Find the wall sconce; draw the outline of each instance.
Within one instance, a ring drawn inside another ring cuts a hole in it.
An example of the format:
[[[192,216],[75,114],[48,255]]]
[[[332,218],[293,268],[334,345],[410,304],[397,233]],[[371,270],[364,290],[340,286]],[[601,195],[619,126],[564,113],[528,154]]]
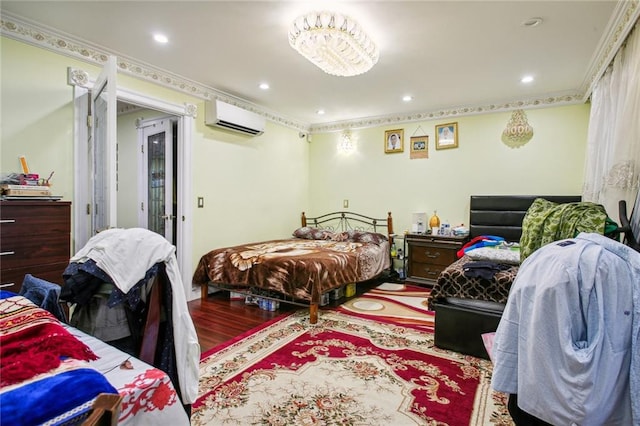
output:
[[[534,134],[533,129],[529,124],[524,110],[519,109],[513,111],[512,115],[507,125],[502,134],[502,141],[508,146],[512,148],[518,148],[530,141]]]
[[[340,140],[338,146],[339,151],[346,154],[351,153],[354,149],[354,140],[350,130],[344,130],[340,137]]]

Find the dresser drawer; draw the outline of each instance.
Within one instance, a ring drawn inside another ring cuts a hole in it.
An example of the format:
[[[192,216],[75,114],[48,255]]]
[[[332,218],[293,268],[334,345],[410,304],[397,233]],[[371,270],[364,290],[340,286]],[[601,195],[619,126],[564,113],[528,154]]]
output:
[[[64,284],[62,275],[68,265],[68,261],[59,263],[46,264],[21,268],[6,269],[3,267],[0,271],[0,290],[6,290],[18,293],[21,289],[24,278],[26,274],[30,274],[38,278],[61,285]]]
[[[426,263],[416,262],[412,261],[410,265],[411,275],[417,277],[435,281],[438,277],[442,270],[443,270],[449,265],[438,265],[430,263]]]
[[[0,263],[2,269],[18,268],[36,265],[63,262],[68,262],[70,257],[70,238],[69,234],[48,234],[27,238],[23,236],[17,237],[7,237],[3,234],[0,243]]]
[[[67,205],[58,205],[50,201],[50,205],[38,206],[37,208],[26,206],[7,205],[3,203],[0,212],[0,232],[2,235],[2,239],[10,237],[17,237],[36,236],[44,234],[64,234],[69,235],[71,231],[70,214],[70,207]]]
[[[456,250],[442,246],[430,245],[413,245],[410,252],[411,262],[427,263],[435,265],[441,265],[446,266],[452,264],[456,259]]]

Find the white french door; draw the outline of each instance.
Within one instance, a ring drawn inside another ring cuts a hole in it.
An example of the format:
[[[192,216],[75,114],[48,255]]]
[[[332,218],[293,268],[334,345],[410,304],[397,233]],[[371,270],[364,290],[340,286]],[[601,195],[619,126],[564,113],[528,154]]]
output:
[[[174,178],[174,137],[173,126],[175,118],[166,117],[138,122],[138,130],[140,146],[140,157],[139,166],[140,170],[139,197],[140,205],[139,226],[150,230],[164,236],[169,241],[175,245],[175,223],[177,211],[174,193],[177,187]]]
[[[88,187],[91,188],[90,202],[88,210],[91,215],[91,233],[94,234],[103,229],[117,226],[117,118],[116,109],[117,103],[116,58],[111,55],[96,81],[91,92],[91,128],[89,140],[90,169]]]

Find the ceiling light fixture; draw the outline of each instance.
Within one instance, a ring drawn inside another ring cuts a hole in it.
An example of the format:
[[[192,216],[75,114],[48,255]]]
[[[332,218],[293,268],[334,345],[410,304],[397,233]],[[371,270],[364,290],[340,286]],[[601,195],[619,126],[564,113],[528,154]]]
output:
[[[533,82],[534,79],[533,76],[528,75],[523,77],[522,76],[521,81],[523,83],[529,83]]]
[[[163,43],[163,44],[168,42],[168,37],[162,34],[158,33],[155,33],[153,37],[155,41],[159,43]]]
[[[329,74],[339,76],[354,76],[367,72],[376,64],[379,58],[378,48],[354,20],[339,13],[331,12],[312,12],[298,17],[293,23],[289,32],[289,42],[292,47],[311,62]]]
[[[404,102],[408,102],[413,100],[413,97],[409,95],[404,95],[402,99]]]
[[[259,86],[260,89],[264,90],[268,90],[270,87],[268,83],[261,83]]]

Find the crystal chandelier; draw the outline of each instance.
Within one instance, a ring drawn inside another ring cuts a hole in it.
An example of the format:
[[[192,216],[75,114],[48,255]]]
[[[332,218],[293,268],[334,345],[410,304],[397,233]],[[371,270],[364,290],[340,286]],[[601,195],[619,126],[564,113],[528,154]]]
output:
[[[289,44],[311,62],[329,74],[339,76],[354,76],[366,72],[376,64],[380,55],[375,44],[360,27],[355,21],[341,14],[333,12],[312,12],[296,18],[289,32]]]

